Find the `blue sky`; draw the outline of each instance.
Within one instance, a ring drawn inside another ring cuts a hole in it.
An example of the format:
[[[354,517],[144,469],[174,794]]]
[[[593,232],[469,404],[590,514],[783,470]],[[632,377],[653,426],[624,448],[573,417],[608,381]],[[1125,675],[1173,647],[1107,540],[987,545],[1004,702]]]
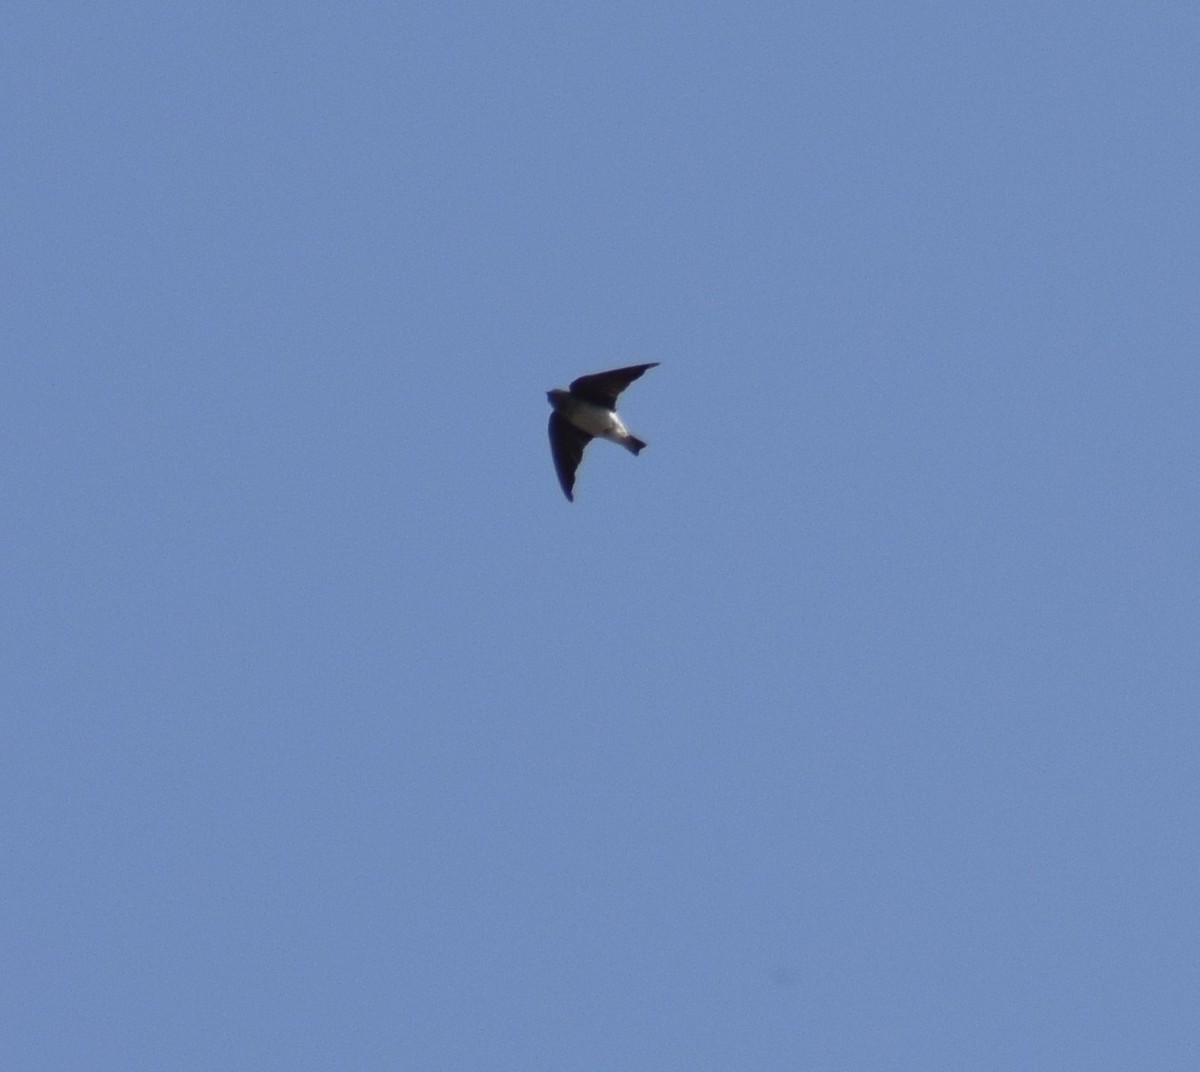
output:
[[[1200,19],[1188,4],[850,4],[96,5],[68,2],[10,12],[3,40],[3,391],[2,762],[2,1065],[16,1069],[862,1070],[1187,1068],[1200,1050],[1200,621],[1197,330],[1200,326]],[[545,391],[588,371],[659,360],[622,400],[622,414],[649,446],[638,459],[603,442],[590,448],[568,505],[549,463]]]

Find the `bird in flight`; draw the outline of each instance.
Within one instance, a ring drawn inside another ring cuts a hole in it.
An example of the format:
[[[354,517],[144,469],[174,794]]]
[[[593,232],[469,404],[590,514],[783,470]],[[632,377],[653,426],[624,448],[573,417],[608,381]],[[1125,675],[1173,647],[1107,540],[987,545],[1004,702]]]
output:
[[[648,444],[631,434],[616,413],[617,397],[627,386],[659,363],[654,362],[582,376],[573,381],[567,390],[558,388],[548,391],[547,396],[553,411],[549,420],[549,435],[555,468],[562,488],[568,500],[572,502],[576,470],[581,460],[584,449],[593,437],[605,438],[623,446],[636,456]]]

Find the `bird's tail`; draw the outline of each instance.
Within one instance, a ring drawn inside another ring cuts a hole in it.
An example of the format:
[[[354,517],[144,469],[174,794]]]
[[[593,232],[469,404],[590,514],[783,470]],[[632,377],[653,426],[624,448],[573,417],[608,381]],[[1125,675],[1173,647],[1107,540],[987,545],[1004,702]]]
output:
[[[647,446],[646,442],[630,434],[624,441],[624,446],[636,456],[641,450]]]

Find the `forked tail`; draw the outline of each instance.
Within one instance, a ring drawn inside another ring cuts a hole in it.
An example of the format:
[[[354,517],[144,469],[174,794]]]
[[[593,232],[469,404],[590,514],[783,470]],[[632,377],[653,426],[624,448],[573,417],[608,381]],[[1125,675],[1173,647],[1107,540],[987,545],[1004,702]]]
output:
[[[635,456],[639,454],[641,450],[647,446],[646,442],[630,434],[624,441],[625,447],[632,452]]]

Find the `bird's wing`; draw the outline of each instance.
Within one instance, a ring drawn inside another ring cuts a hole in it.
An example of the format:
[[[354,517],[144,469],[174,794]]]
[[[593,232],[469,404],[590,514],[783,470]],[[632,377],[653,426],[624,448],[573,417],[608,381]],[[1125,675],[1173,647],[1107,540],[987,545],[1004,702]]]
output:
[[[573,489],[576,471],[581,459],[585,447],[593,437],[578,428],[562,415],[556,411],[550,414],[548,430],[554,464],[562,488],[569,501],[573,501]]]
[[[570,389],[573,394],[585,400],[615,411],[618,395],[631,383],[640,377],[649,369],[658,366],[658,361],[579,377],[570,384]]]

